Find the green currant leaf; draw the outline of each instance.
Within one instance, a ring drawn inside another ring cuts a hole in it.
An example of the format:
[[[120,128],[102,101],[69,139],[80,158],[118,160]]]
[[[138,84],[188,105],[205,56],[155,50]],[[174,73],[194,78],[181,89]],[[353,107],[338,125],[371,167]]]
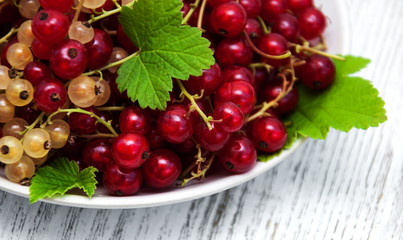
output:
[[[364,68],[369,64],[370,60],[364,58],[351,56],[345,56],[346,62],[338,61],[335,62],[337,74],[334,84],[330,87],[322,91],[312,90],[302,84],[297,85],[300,96],[300,100],[296,110],[288,116],[283,119],[286,123],[290,121],[291,125],[287,127],[288,138],[284,149],[289,149],[298,136],[309,137],[316,139],[325,139],[328,133],[330,128],[342,131],[347,132],[353,128],[364,129],[371,127],[375,127],[387,120],[384,101],[380,98],[378,90],[373,87],[371,82],[360,77],[350,76]],[[278,155],[281,151],[271,155],[262,155],[258,157],[262,161],[267,161]]]
[[[181,26],[182,14],[180,11],[182,4],[180,0],[157,0],[151,1],[143,0],[139,0],[133,4],[133,8],[123,7],[120,19],[119,19],[124,31],[133,42],[140,49],[139,54],[121,65],[118,71],[117,85],[120,91],[127,90],[128,96],[134,101],[138,101],[141,107],[146,107],[164,109],[169,98],[169,93],[172,89],[172,78],[187,80],[190,75],[200,76],[203,69],[207,69],[214,64],[213,52],[209,49],[210,43],[207,39],[201,37],[201,30],[187,26]]]
[[[93,167],[89,167],[80,172],[78,164],[74,161],[70,161],[66,158],[59,158],[47,166],[38,169],[31,181],[30,192],[30,203],[33,203],[45,197],[51,197],[57,194],[64,195],[69,190],[77,187],[83,189],[89,197],[93,196],[97,182],[95,178],[95,173],[97,169]]]

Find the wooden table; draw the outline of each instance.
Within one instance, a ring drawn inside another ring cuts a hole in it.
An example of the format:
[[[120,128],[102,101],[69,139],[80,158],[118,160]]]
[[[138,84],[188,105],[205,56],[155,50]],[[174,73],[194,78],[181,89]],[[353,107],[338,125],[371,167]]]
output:
[[[352,53],[370,58],[374,60],[368,69],[359,74],[372,80],[386,102],[389,121],[380,127],[364,131],[354,130],[347,134],[332,131],[326,141],[308,141],[293,154],[274,169],[247,183],[233,189],[202,199],[169,206],[131,210],[96,210],[65,207],[42,203],[30,206],[27,199],[0,191],[0,239],[154,239],[343,239],[403,239],[403,67],[403,0],[378,1],[374,0],[349,0],[349,6],[353,31]]]

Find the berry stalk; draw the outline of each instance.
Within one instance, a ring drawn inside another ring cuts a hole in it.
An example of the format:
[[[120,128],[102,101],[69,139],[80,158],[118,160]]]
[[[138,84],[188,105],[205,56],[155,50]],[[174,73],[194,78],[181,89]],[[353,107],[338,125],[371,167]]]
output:
[[[122,8],[122,7],[109,11],[107,11],[101,15],[97,16],[98,17],[91,16],[91,20],[88,21],[89,24],[91,24],[95,22],[110,16],[115,14],[121,12]],[[133,1],[123,6],[129,7],[132,7],[134,5],[135,1]]]
[[[1,44],[8,41],[9,38],[19,31],[19,30],[20,29],[16,28],[13,27],[7,34],[0,39],[0,44]]]
[[[50,125],[52,122],[52,117],[59,113],[67,113],[68,115],[72,113],[80,113],[88,115],[95,118],[97,121],[97,122],[102,124],[112,133],[114,137],[117,137],[118,135],[114,129],[113,128],[110,121],[107,122],[95,114],[91,112],[78,108],[74,109],[60,109],[50,115],[49,115],[47,120],[44,124]]]
[[[185,88],[180,80],[176,79],[177,83],[181,90],[181,94],[187,97],[191,103],[194,110],[196,110],[205,122],[209,130],[213,129],[210,123],[210,122],[212,119],[211,117],[207,117],[204,112],[200,109],[196,102],[194,98],[194,96],[190,95]]]

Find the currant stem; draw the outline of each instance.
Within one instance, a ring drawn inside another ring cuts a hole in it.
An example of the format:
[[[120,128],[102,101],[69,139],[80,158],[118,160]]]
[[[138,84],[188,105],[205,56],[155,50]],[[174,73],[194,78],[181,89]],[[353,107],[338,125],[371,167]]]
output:
[[[109,121],[107,122],[95,114],[91,112],[78,108],[74,109],[60,109],[48,116],[48,118],[45,124],[50,125],[52,122],[52,117],[59,113],[67,113],[68,115],[72,113],[80,113],[88,115],[95,118],[97,121],[97,122],[102,124],[106,127],[107,127],[109,131],[113,134],[114,137],[117,137],[118,135],[111,125],[111,122]]]
[[[281,93],[273,100],[269,102],[263,102],[261,109],[257,112],[251,116],[250,115],[246,121],[246,122],[250,122],[260,117],[265,115],[267,110],[273,107],[277,106],[278,102],[279,101],[285,97],[293,88],[296,78],[294,77],[294,73],[293,69],[291,69],[292,79],[290,83],[287,81],[286,77],[282,72],[283,82],[283,89]]]
[[[99,69],[84,73],[81,75],[88,76],[93,75],[99,72],[101,72],[110,68],[116,66],[120,65],[134,57],[138,56],[141,52],[141,50],[138,51],[132,54],[127,57],[116,62],[111,63]]]
[[[84,3],[84,0],[79,0],[79,3],[76,9],[76,11],[72,22],[73,22],[77,21],[82,8]]]
[[[268,64],[264,63],[253,63],[248,66],[253,69],[255,71],[256,68],[265,68],[267,72],[270,72],[272,68],[273,67]]]
[[[13,27],[7,34],[0,39],[0,44],[1,44],[8,41],[8,37],[9,38],[13,35],[18,32],[18,30],[20,29],[16,28]]]
[[[297,52],[306,51],[321,55],[334,59],[342,61],[345,61],[345,58],[341,56],[331,54],[312,48],[296,44],[292,43],[290,43],[291,46],[295,48]]]
[[[107,107],[98,107],[97,110],[102,111],[123,111],[125,108],[125,106],[109,106]]]
[[[268,29],[268,28],[263,19],[259,16],[255,19],[258,21],[262,28],[264,35],[266,35],[270,33],[271,31],[271,29]]]
[[[79,135],[81,134],[73,135],[81,138],[93,139],[98,138],[112,138],[117,137],[113,134],[97,133],[96,134],[88,135]]]
[[[30,126],[26,127],[27,128],[23,131],[19,133],[19,135],[23,135],[28,131],[32,129],[42,120],[45,115],[45,112],[42,112],[37,118]]]
[[[207,164],[203,170],[199,173],[197,173],[191,172],[192,177],[186,179],[185,178],[181,184],[181,187],[183,187],[189,182],[194,179],[200,178],[204,179],[205,177],[205,175],[210,168],[216,156],[216,152],[215,154],[214,152],[207,162]],[[198,164],[196,163],[195,163],[193,164]],[[194,165],[193,166],[194,168]]]
[[[200,12],[198,18],[197,28],[201,30],[202,31],[204,31],[202,27],[204,12],[206,7],[207,1],[208,0],[203,0],[200,8]]]
[[[181,93],[187,97],[191,103],[193,108],[196,110],[205,122],[209,130],[212,130],[212,126],[210,123],[211,119],[208,118],[205,114],[199,107],[196,102],[193,96],[189,94],[185,88],[180,80],[176,79],[177,83],[181,90]]]
[[[188,21],[192,15],[199,5],[200,1],[201,0],[197,0],[192,4],[190,4],[190,9],[186,16],[184,17],[182,23],[180,24],[184,25],[187,24]]]
[[[245,31],[244,34],[244,35],[248,43],[253,50],[258,54],[266,58],[272,59],[275,60],[280,60],[288,58],[292,55],[290,51],[288,51],[285,53],[281,55],[270,55],[265,53],[257,48],[252,41],[249,36]]]
[[[92,15],[91,19],[87,22],[90,24],[91,24],[102,19],[110,16],[120,12],[122,11],[122,7],[109,11],[107,11],[101,15],[97,16],[98,17],[93,17]],[[123,6],[129,7],[132,7],[134,5],[135,1],[133,1]]]

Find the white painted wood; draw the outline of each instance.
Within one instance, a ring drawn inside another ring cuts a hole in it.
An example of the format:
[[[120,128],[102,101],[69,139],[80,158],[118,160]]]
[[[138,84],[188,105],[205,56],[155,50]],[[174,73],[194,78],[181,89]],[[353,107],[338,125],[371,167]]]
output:
[[[380,1],[372,0],[349,0],[349,7],[352,19],[353,37],[352,53],[373,59],[370,67],[359,75],[372,79],[386,102],[389,121],[380,127],[364,131],[354,130],[348,134],[331,132],[326,141],[316,141],[310,140],[277,167],[263,175],[234,189],[202,199],[169,206],[131,210],[95,210],[65,207],[42,203],[30,206],[27,199],[0,192],[0,239],[193,239],[403,239],[403,132],[402,128],[403,104],[401,100],[403,95],[403,13],[403,0]]]

